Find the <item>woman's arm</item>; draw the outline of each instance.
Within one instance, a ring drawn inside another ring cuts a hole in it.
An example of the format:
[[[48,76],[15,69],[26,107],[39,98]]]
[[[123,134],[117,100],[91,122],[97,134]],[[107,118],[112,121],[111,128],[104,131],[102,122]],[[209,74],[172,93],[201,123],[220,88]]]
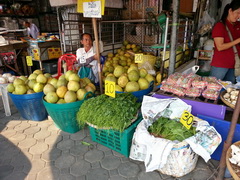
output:
[[[222,51],[230,48],[234,46],[235,45],[240,43],[240,38],[237,39],[233,41],[228,43],[224,43],[224,38],[222,37],[215,37],[214,40],[216,47],[218,51]]]

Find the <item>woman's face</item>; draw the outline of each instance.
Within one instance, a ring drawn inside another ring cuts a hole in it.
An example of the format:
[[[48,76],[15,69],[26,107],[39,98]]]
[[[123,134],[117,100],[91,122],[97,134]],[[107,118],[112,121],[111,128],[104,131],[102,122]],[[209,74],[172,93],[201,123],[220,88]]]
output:
[[[237,9],[233,11],[231,10],[233,9],[229,9],[228,18],[228,20],[232,23],[236,22],[239,18],[240,20],[240,8]]]
[[[83,39],[81,41],[82,45],[83,43],[84,48],[91,48],[92,46],[92,42],[91,37],[87,34],[86,33],[83,37]]]

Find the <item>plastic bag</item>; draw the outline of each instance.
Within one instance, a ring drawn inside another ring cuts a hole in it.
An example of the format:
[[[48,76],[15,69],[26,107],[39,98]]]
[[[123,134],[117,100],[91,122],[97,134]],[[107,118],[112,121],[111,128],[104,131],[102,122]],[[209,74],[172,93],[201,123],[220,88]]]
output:
[[[93,82],[95,82],[95,77],[93,73],[91,68],[83,66],[84,67],[82,67],[79,69],[78,74],[80,78],[85,78],[86,77],[92,81]]]
[[[199,70],[199,66],[196,65],[192,67],[187,69],[186,70],[181,73],[183,74],[188,74],[192,73],[197,74],[195,73]]]

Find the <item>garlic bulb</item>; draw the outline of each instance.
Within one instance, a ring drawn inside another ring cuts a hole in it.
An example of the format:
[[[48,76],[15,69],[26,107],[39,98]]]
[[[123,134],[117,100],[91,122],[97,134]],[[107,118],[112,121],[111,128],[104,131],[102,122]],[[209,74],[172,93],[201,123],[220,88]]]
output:
[[[7,83],[7,79],[4,77],[0,77],[0,84],[4,84]]]

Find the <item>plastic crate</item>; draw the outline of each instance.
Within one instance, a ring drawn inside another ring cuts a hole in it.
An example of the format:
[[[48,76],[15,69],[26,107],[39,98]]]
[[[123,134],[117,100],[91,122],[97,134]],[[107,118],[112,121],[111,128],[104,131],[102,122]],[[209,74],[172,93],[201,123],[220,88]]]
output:
[[[44,62],[42,65],[43,65],[44,72],[47,73],[53,74],[57,73],[58,68],[57,61],[52,61],[48,62]]]
[[[142,119],[142,117],[139,117],[134,123],[122,132],[111,130],[97,129],[89,126],[90,136],[91,134],[92,141],[96,142],[105,146],[124,155],[124,156],[129,157],[130,149],[133,135],[137,126],[140,122]]]

